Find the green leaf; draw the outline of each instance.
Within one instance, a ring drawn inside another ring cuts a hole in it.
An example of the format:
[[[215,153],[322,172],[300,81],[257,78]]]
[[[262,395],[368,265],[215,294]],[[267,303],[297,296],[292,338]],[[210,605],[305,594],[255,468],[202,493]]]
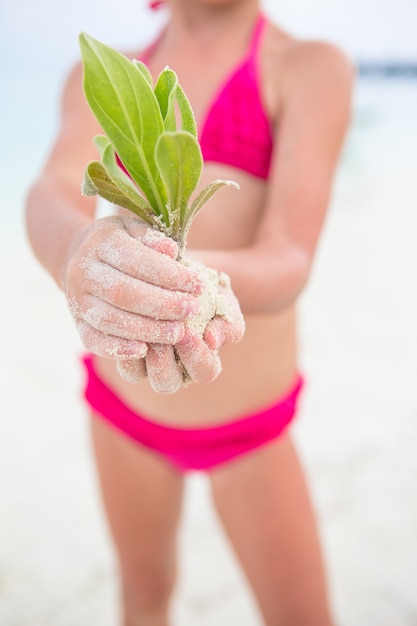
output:
[[[203,165],[203,161],[199,144],[191,134],[185,131],[178,131],[174,133],[166,132],[161,135],[156,147],[155,158],[169,195],[169,208],[174,217],[172,237],[177,238],[184,226],[183,221],[189,199],[199,182]]]
[[[185,225],[183,236],[185,240],[187,237],[189,228],[196,215],[218,190],[224,187],[232,187],[238,190],[241,188],[239,186],[235,181],[218,179],[213,181],[200,192],[194,200],[191,206],[187,208],[183,220]]]
[[[164,122],[165,130],[172,132],[176,130],[175,106],[175,99],[178,82],[177,76],[174,71],[170,70],[169,68],[165,68],[160,74],[155,87],[154,92],[159,104]]]
[[[136,59],[133,59],[132,63],[144,76],[145,78],[148,82],[151,87],[153,87],[153,81],[152,76],[149,70],[145,64],[141,61]]]
[[[99,153],[99,154],[101,158],[104,151],[104,149],[111,143],[106,135],[96,135],[93,140],[95,146]]]
[[[161,72],[154,90],[151,73],[141,61],[132,61],[86,34],[80,34],[80,43],[84,68],[84,88],[86,99],[105,134],[95,137],[94,142],[102,160],[90,162],[85,169],[83,192],[87,195],[99,195],[111,202],[132,211],[151,226],[174,238],[179,243],[180,255],[184,248],[190,224],[196,215],[217,190],[224,186],[239,186],[231,181],[215,180],[203,190],[189,206],[190,199],[199,182],[203,166],[203,160],[198,138],[194,113],[174,71],[166,68]],[[177,112],[181,115],[181,129],[177,130]]]
[[[145,211],[151,211],[152,209],[139,192],[132,180],[123,170],[119,165],[116,159],[116,155],[112,146],[109,142],[102,154],[102,161],[107,173],[111,178],[113,182],[124,195],[128,198],[136,205],[140,207]]]
[[[133,212],[151,226],[155,226],[155,221],[143,205],[139,206],[134,202],[116,186],[103,164],[99,161],[90,161],[85,168],[82,190],[83,194],[89,196],[98,195],[112,203],[127,209]]]
[[[122,169],[117,161],[115,152],[112,145],[109,140],[105,135],[98,135],[94,137],[94,143],[100,154],[103,164],[108,175],[119,190],[133,202],[135,206],[140,207],[145,213],[152,214],[152,209],[149,203],[140,195],[139,190],[135,185],[131,177]],[[164,221],[169,225],[169,217],[164,206]]]
[[[176,97],[179,107],[181,115],[182,121],[182,129],[189,132],[197,139],[197,128],[194,113],[187,97],[181,86],[178,84],[176,91]]]
[[[94,143],[100,153],[105,173],[113,182],[120,192],[128,198],[135,206],[140,207],[145,213],[152,213],[152,208],[140,194],[132,179],[125,172],[120,166],[116,158],[116,154],[108,138],[104,135],[98,135],[94,137]],[[97,172],[97,168],[95,168],[94,172]]]
[[[154,149],[159,136],[164,129],[163,121],[158,102],[148,81],[143,72],[133,63],[116,51],[86,34],[80,34],[80,43],[84,67],[84,89],[86,98],[94,114],[127,170],[142,190],[157,213],[163,213],[166,197],[154,159]]]

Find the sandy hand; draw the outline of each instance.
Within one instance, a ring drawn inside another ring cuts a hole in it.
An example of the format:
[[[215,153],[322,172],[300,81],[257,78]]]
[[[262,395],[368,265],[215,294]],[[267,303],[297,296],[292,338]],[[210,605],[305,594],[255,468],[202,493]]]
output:
[[[121,375],[127,380],[133,383],[138,382],[147,376],[152,387],[156,391],[162,393],[174,393],[182,387],[185,379],[191,382],[206,383],[215,379],[221,371],[221,362],[217,351],[224,346],[239,342],[242,338],[245,330],[245,325],[238,301],[228,283],[218,287],[224,304],[224,310],[222,315],[217,315],[208,324],[202,336],[187,325],[186,331],[181,340],[177,342],[175,346],[156,344],[149,345],[146,356],[142,359],[118,362],[118,368]]]
[[[172,345],[181,340],[185,333],[184,321],[198,310],[197,297],[201,291],[201,283],[196,273],[191,269],[180,265],[174,260],[177,254],[177,248],[174,241],[150,229],[136,218],[112,216],[98,220],[83,230],[72,247],[64,272],[65,295],[85,348],[99,356],[121,360],[141,360],[147,352],[149,344]]]

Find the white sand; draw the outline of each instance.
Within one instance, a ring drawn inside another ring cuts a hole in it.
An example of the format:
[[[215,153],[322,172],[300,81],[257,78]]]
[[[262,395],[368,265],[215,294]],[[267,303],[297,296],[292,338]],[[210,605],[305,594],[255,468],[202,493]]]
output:
[[[417,624],[416,572],[417,568],[417,356],[416,234],[417,230],[417,130],[408,125],[406,115],[417,106],[402,108],[404,100],[396,98],[393,110],[383,89],[360,103],[358,119],[346,152],[312,280],[302,302],[302,363],[308,382],[295,432],[307,467],[317,507],[330,572],[333,600],[340,626],[412,626]],[[1,321],[0,506],[0,626],[117,626],[114,564],[97,494],[84,409],[79,398],[81,372],[77,362],[80,347],[61,294],[28,254],[21,236],[2,235]],[[257,626],[261,625],[242,576],[211,508],[204,476],[190,477],[181,536],[181,578],[175,606],[174,626]],[[411,95],[417,105],[417,87],[404,93],[405,103]]]

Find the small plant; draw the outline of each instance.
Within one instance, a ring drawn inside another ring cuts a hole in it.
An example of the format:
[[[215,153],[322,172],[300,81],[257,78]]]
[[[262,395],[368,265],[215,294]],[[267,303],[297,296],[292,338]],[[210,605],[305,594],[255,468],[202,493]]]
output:
[[[175,240],[179,247],[178,262],[191,265],[184,257],[188,232],[192,221],[200,210],[219,188],[226,186],[239,187],[234,181],[215,180],[193,198],[202,173],[203,159],[198,139],[194,113],[174,71],[166,67],[160,74],[154,87],[149,70],[142,62],[130,59],[84,33],[79,36],[84,70],[84,90],[87,102],[104,132],[93,139],[101,158],[86,165],[82,190],[85,195],[99,195],[112,203],[130,210],[152,228]],[[187,325],[202,336],[208,322],[216,315],[229,316],[226,299],[219,294],[219,286],[229,284],[228,277],[209,268],[193,263],[204,284],[199,313],[187,321]],[[177,357],[183,372],[183,382],[189,382],[189,377],[185,367]],[[156,391],[174,392],[176,388],[160,388]],[[218,359],[218,374],[222,369]]]
[[[173,238],[178,243],[180,259],[186,245],[187,236],[192,220],[217,190],[224,186],[239,186],[232,181],[216,180],[211,183],[191,201],[191,197],[199,182],[203,166],[203,159],[198,141],[194,113],[174,71],[166,67],[161,73],[154,87],[152,78],[146,66],[140,61],[128,59],[123,55],[84,33],[79,36],[84,70],[84,91],[88,103],[105,134],[95,137],[95,144],[102,160],[88,163],[85,171],[83,190],[84,195],[98,195],[115,204],[130,210],[150,226]],[[176,108],[179,110],[181,127],[177,128]]]

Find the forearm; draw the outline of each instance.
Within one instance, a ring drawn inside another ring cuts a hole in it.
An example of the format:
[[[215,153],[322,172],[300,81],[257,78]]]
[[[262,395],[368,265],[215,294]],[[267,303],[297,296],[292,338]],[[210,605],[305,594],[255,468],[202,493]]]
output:
[[[78,233],[82,230],[93,220],[94,206],[90,198],[83,198],[80,193],[73,189],[66,187],[64,183],[53,179],[44,175],[33,185],[28,194],[26,206],[26,226],[28,238],[34,253],[41,264],[61,289],[63,285],[63,271],[70,248]]]
[[[247,314],[272,313],[285,308],[294,302],[304,287],[308,279],[310,264],[307,254],[301,249],[283,242],[279,247],[269,248],[265,246],[256,246],[233,250],[210,250],[198,251],[197,255],[206,265],[225,272],[230,276],[233,290],[237,297],[243,312]]]

